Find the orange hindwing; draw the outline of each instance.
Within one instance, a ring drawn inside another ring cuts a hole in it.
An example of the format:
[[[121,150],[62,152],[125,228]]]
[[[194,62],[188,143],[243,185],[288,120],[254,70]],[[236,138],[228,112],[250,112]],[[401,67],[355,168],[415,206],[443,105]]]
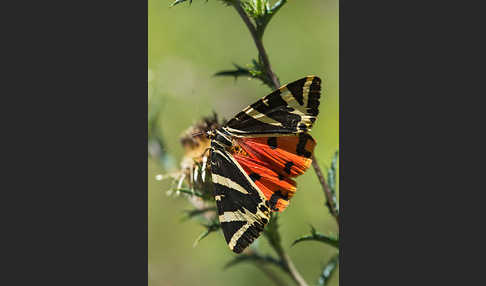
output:
[[[303,174],[310,165],[312,153],[316,144],[314,139],[308,133],[300,133],[299,135],[291,136],[269,137],[243,138],[239,138],[237,142],[244,152],[239,152],[233,156],[249,176],[262,191],[274,211],[282,211],[287,207],[291,198],[296,190],[296,183],[289,177],[295,177]]]

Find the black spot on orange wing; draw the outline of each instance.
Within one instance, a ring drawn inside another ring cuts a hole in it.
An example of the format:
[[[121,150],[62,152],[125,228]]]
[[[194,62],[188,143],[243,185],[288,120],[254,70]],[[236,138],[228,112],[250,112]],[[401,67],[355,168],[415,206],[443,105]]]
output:
[[[254,182],[262,178],[261,177],[259,174],[255,173],[251,173],[249,176]]]
[[[277,147],[277,137],[269,137],[267,141],[267,143],[272,149],[276,149]]]
[[[295,164],[294,163],[290,161],[286,163],[284,169],[283,169],[286,173],[290,175],[291,171],[291,167]]]
[[[274,192],[268,202],[269,202],[270,208],[275,211],[278,211],[279,209],[275,207],[278,201],[278,199],[281,199],[288,200],[288,196],[287,195],[283,195],[281,191],[280,190],[276,190],[278,191]]]
[[[308,140],[312,140],[312,138],[309,134],[305,133],[300,133],[299,135],[299,139],[296,150],[297,155],[304,156],[302,157],[310,158],[312,155],[312,153],[305,149],[306,144]]]

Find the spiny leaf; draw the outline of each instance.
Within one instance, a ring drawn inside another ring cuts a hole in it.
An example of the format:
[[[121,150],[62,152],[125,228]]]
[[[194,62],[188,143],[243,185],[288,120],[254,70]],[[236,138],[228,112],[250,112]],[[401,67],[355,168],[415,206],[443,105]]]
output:
[[[336,191],[336,180],[337,166],[337,162],[339,154],[339,153],[338,149],[334,154],[331,163],[331,165],[328,171],[328,184],[332,192],[335,193]]]
[[[268,224],[264,230],[264,235],[268,240],[270,244],[275,250],[279,255],[283,253],[283,249],[281,243],[281,239],[280,234],[278,230],[279,227],[278,222],[278,213],[273,213]]]
[[[194,217],[197,216],[201,215],[207,212],[214,211],[218,210],[217,209],[216,207],[206,207],[206,208],[190,210],[186,211],[186,216],[184,216],[182,220],[185,221]]]
[[[339,207],[337,202],[336,193],[336,182],[337,164],[339,153],[338,149],[334,154],[332,159],[330,168],[328,170],[328,174],[327,179],[329,188],[332,196],[333,204],[334,205],[336,209],[336,213],[339,213]],[[327,201],[326,204],[331,209],[331,205]]]
[[[181,3],[188,1],[188,0],[177,0],[173,2],[169,7],[172,7]],[[192,0],[189,0],[189,6],[190,5],[192,4]]]
[[[264,70],[264,67],[262,63],[261,62],[254,59],[252,59],[252,65],[250,69],[251,70],[249,70],[253,77],[261,80],[261,81],[272,89],[273,89],[273,84],[271,79],[269,78],[268,78],[267,74]]]
[[[247,76],[251,77],[252,75],[249,70],[242,67],[236,64],[232,64],[234,65],[236,69],[234,70],[226,70],[215,73],[214,76],[232,76],[236,78],[242,76]]]
[[[262,16],[265,15],[267,11],[266,8],[268,5],[268,0],[253,0],[253,6],[256,12],[257,17],[258,16]]]
[[[226,269],[242,262],[247,262],[266,263],[273,264],[284,269],[284,271],[288,271],[288,269],[285,264],[281,261],[276,259],[269,255],[264,256],[256,253],[251,253],[253,254],[241,254],[237,256],[232,260],[227,263],[224,267],[224,269]]]
[[[264,71],[264,66],[258,61],[252,58],[252,64],[249,64],[247,69],[236,64],[232,64],[237,68],[234,70],[226,70],[215,73],[214,76],[234,76],[235,80],[239,77],[244,76],[261,80],[265,84],[273,88],[271,79],[269,79]]]
[[[337,255],[333,257],[324,268],[318,280],[317,285],[320,286],[325,286],[327,282],[328,282],[335,270],[337,265],[338,265],[339,257],[338,255]]]
[[[182,188],[178,189],[177,189],[174,191],[184,193],[190,195],[192,195],[203,198],[204,196],[203,194],[195,190],[186,189]]]
[[[174,1],[172,4],[171,3],[169,7],[172,7],[178,4],[185,2],[187,2],[188,0],[178,0]],[[219,0],[224,3],[222,4],[231,5],[232,1],[233,0]],[[192,0],[190,0],[189,1],[189,5],[193,4],[192,3]],[[208,0],[205,1],[208,2]]]
[[[212,232],[216,231],[220,228],[220,224],[216,221],[213,221],[209,224],[201,224],[206,227],[206,230],[197,237],[193,244],[193,247],[196,247],[199,242],[206,237]]]
[[[309,235],[305,235],[300,237],[293,242],[292,245],[293,246],[298,243],[304,241],[320,241],[335,247],[339,249],[339,240],[336,238],[332,237],[316,232],[315,228],[311,225],[311,234]]]
[[[159,119],[166,102],[165,97],[158,93],[154,93],[157,95],[152,96],[149,101],[148,124],[148,155],[159,162],[162,167],[167,159],[164,146],[165,144],[159,124]]]
[[[257,19],[255,19],[256,24],[256,29],[259,37],[262,38],[265,30],[272,17],[276,14],[283,5],[287,3],[287,0],[281,0],[274,4],[275,5],[271,8],[267,8],[269,7],[267,5],[266,13],[261,17]]]

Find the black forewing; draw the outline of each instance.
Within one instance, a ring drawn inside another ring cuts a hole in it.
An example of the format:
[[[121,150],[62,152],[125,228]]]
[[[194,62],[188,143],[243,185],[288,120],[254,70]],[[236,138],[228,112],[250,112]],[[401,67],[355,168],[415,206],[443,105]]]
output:
[[[224,149],[213,143],[211,157],[211,173],[226,178],[244,188],[248,194],[245,194],[231,187],[231,185],[226,185],[214,182],[214,192],[222,229],[226,241],[234,252],[240,253],[258,237],[268,221],[268,217],[262,214],[262,208],[265,208],[265,201],[260,195],[257,189],[253,187],[246,176],[240,170],[231,159],[231,155],[224,151]],[[221,217],[226,213],[231,213],[241,219],[234,221],[222,221]],[[230,242],[235,235],[234,241],[237,243],[230,245]],[[242,232],[239,236],[237,232],[243,228]]]
[[[238,135],[247,136],[263,134],[292,134],[309,131],[317,117],[318,112],[321,84],[320,78],[314,76],[310,76],[290,83],[278,89],[244,109],[226,124],[225,128],[234,135]]]

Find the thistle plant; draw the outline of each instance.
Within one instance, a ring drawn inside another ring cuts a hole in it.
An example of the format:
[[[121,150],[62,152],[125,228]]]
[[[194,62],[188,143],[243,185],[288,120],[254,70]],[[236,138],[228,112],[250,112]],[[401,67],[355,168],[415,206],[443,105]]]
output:
[[[225,121],[219,121],[215,113],[212,117],[204,118],[193,126],[189,127],[181,138],[181,143],[186,152],[179,171],[171,174],[162,175],[158,179],[170,178],[174,185],[168,193],[187,198],[194,208],[186,211],[183,220],[192,220],[197,221],[206,229],[194,240],[194,246],[213,232],[218,231],[220,227],[216,212],[215,202],[212,195],[213,190],[208,161],[208,154],[209,141],[203,134],[211,129],[222,125]],[[266,27],[277,13],[288,1],[284,0],[278,1],[272,5],[269,0],[253,0],[249,1],[231,0],[219,0],[224,4],[234,9],[246,26],[259,53],[247,65],[233,64],[233,68],[217,72],[214,75],[238,78],[243,77],[255,79],[262,82],[272,90],[280,88],[280,83],[277,75],[272,69],[268,54],[263,44],[263,39]],[[291,277],[296,284],[301,286],[309,284],[302,276],[287,253],[282,241],[279,229],[280,219],[278,213],[274,213],[263,233],[276,255],[264,254],[253,244],[241,254],[235,256],[233,260],[226,263],[225,270],[241,263],[252,263],[256,265],[277,285],[285,285],[269,266],[276,266]],[[326,203],[327,210],[335,219],[339,226],[339,208],[336,196],[337,190],[337,169],[339,151],[335,151],[331,164],[324,175],[319,166],[316,158],[312,155],[312,165],[322,188]],[[323,243],[337,250],[337,254],[324,265],[320,276],[315,279],[315,285],[326,285],[337,267],[339,259],[339,236],[326,235],[317,231],[314,227],[310,225],[310,234],[306,234],[296,238],[290,247],[298,247],[297,244],[310,241]],[[156,119],[157,113],[149,113],[149,150],[149,155],[159,162],[164,162],[164,152],[155,152],[162,149],[163,142],[161,134],[157,132]],[[176,6],[185,2],[191,4],[193,0],[177,0],[170,5]],[[149,103],[152,110],[158,107]]]

